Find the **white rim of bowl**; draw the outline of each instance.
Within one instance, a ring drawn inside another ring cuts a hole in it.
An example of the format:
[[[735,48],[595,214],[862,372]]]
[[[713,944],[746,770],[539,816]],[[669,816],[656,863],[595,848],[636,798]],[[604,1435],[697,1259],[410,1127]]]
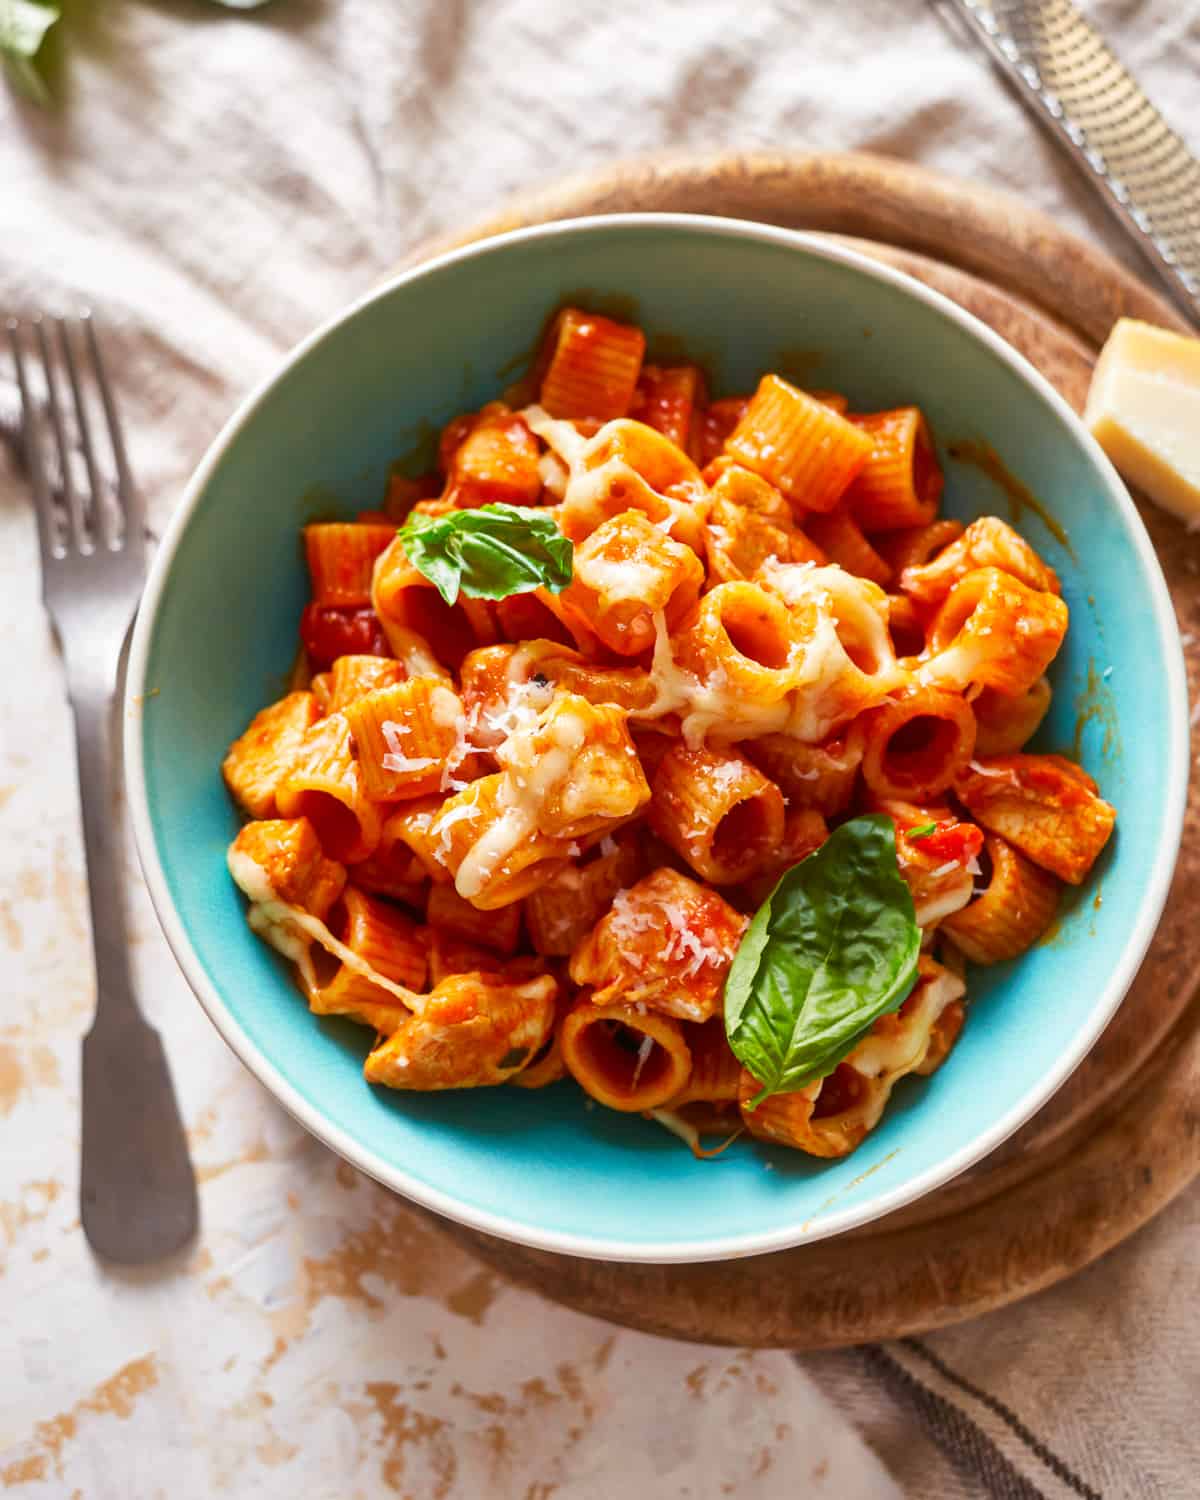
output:
[[[940,1187],[991,1152],[1039,1110],[1079,1065],[1123,1000],[1154,935],[1173,874],[1182,833],[1190,754],[1186,675],[1174,611],[1156,555],[1128,491],[1105,454],[1062,397],[1028,361],[986,325],[940,293],[904,273],[813,234],[747,221],[705,215],[643,213],[569,219],[508,232],[436,257],[389,279],[322,324],[244,399],[209,448],[189,482],[159,545],[137,615],[128,664],[124,742],[128,795],[139,858],[158,919],[183,974],[221,1036],[252,1073],[304,1127],[345,1159],[390,1189],[432,1211],[480,1231],[538,1249],[592,1259],[646,1263],[686,1263],[741,1258],[813,1243],[879,1219]],[[274,384],[343,322],[397,289],[442,269],[530,240],[616,233],[639,227],[650,230],[667,228],[778,245],[851,268],[924,303],[964,329],[1034,390],[1071,432],[1105,482],[1112,503],[1126,518],[1137,559],[1148,580],[1168,694],[1170,737],[1163,844],[1120,961],[1079,1036],[1047,1074],[1021,1096],[987,1132],[910,1181],[865,1204],[829,1214],[815,1224],[699,1241],[644,1243],[614,1239],[591,1239],[560,1231],[544,1230],[467,1204],[392,1167],[327,1119],[278,1073],[272,1060],[242,1031],[209,978],[173,904],[153,834],[144,769],[141,702],[155,622],[177,548],[214,469]]]

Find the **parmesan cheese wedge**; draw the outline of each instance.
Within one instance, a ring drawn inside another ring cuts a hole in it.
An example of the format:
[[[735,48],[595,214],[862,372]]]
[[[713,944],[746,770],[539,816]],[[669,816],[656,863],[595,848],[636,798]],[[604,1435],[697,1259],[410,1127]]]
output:
[[[1200,526],[1200,340],[1125,317],[1116,323],[1096,365],[1083,420],[1122,475],[1158,504],[1188,522]]]

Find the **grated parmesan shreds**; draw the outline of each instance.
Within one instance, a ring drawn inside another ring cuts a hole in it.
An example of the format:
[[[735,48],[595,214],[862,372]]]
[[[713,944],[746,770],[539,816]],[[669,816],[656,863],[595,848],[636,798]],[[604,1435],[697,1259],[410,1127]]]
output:
[[[452,843],[450,829],[457,823],[465,819],[474,819],[478,812],[477,807],[465,803],[439,815],[437,820],[440,824],[438,847],[435,851],[444,864],[444,857],[451,853]]]
[[[969,769],[983,776],[1004,778],[1013,776],[1012,768],[1000,768],[988,767],[975,760],[970,760],[968,764]]]
[[[942,864],[931,872],[931,878],[937,879],[961,868],[957,861],[951,860]]]
[[[381,761],[383,769],[401,774],[426,770],[438,764],[436,759],[427,757],[408,757],[403,752],[400,726],[393,721],[384,721],[380,726],[387,750]]]
[[[655,1046],[654,1038],[649,1035],[645,1035],[639,1047],[631,1087],[635,1090],[639,1083],[642,1072]]]
[[[1180,638],[1181,646],[1186,650],[1196,643],[1196,637],[1194,633],[1190,632],[1184,632]]]

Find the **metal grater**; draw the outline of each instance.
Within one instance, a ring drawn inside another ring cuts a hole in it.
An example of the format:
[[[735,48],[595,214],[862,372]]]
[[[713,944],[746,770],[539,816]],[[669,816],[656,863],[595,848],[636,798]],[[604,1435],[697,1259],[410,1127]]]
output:
[[[1062,145],[1166,283],[1173,296],[1193,322],[1200,324],[1200,164],[1180,137],[1174,133],[1089,22],[1066,0],[933,0],[939,11],[954,23],[964,22],[972,40],[980,44],[1041,125]]]

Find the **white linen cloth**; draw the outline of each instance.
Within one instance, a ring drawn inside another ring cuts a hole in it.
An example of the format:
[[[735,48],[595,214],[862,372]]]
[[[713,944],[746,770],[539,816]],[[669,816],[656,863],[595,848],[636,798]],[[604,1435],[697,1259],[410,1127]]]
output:
[[[1030,1302],[910,1346],[801,1359],[687,1347],[614,1330],[504,1286],[304,1135],[243,1070],[204,1020],[166,950],[130,856],[130,920],[143,1002],[167,1043],[202,1182],[203,1238],[178,1264],[135,1273],[101,1270],[89,1255],[77,1222],[78,1050],[93,990],[70,722],[40,598],[33,521],[16,468],[0,457],[0,937],[5,997],[0,1032],[0,1482],[23,1497],[401,1496],[575,1500],[897,1496],[1195,1495],[1200,1444],[1193,1403],[1200,1384],[1200,1191],[1083,1276]],[[42,112],[0,89],[0,316],[91,303],[98,311],[153,529],[160,531],[190,471],[236,402],[298,338],[366,288],[421,238],[477,219],[515,188],[661,146],[864,148],[894,153],[1010,188],[1119,250],[1106,218],[976,55],[953,42],[921,0],[858,0],[857,4],[617,0],[591,7],[553,0],[285,0],[250,16],[187,0],[113,0],[72,10],[62,102]],[[1195,133],[1200,15],[1175,0],[1103,0],[1088,9],[1178,128]]]

